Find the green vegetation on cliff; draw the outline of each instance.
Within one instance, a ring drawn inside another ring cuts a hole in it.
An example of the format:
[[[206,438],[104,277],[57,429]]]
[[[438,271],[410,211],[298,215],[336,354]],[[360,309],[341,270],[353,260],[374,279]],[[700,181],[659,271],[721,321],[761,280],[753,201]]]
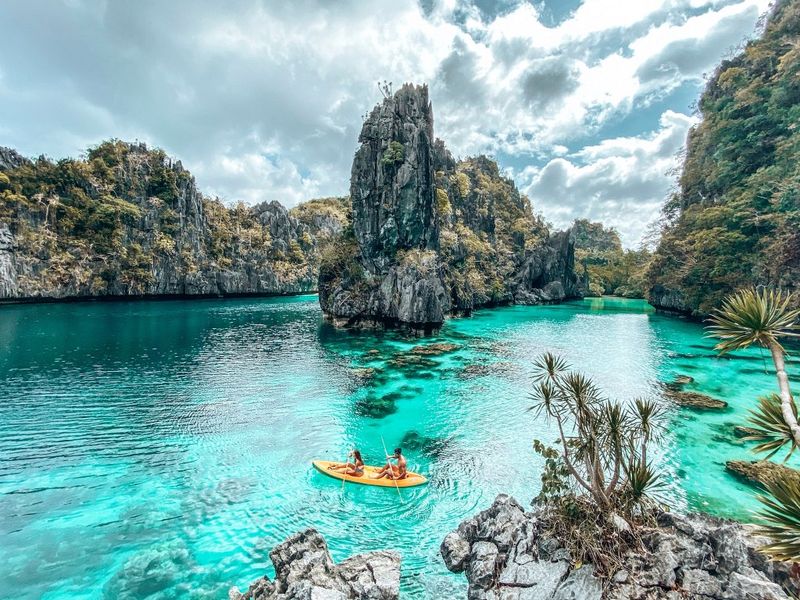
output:
[[[4,241],[0,250],[0,298],[183,294],[272,293],[315,290],[319,250],[317,241],[332,237],[342,229],[343,199],[321,199],[296,208],[290,213],[276,202],[249,207],[241,203],[227,206],[198,192],[191,174],[161,150],[112,139],[90,149],[84,159],[65,159],[55,162],[42,157],[32,162],[7,149],[2,151],[7,160],[0,164],[0,232]]]
[[[786,0],[775,4],[761,38],[749,43],[739,55],[722,63],[711,78],[699,103],[703,121],[690,132],[679,190],[664,207],[664,232],[648,275],[651,302],[661,307],[706,314],[727,294],[746,285],[767,284],[796,289],[800,280],[800,85],[800,2]]]
[[[618,234],[614,228],[605,228],[601,223],[591,222],[585,219],[579,219],[574,222],[572,229],[575,236],[575,260],[578,269],[588,281],[588,288],[590,295],[597,296],[605,294],[611,294],[631,298],[644,298],[645,274],[651,259],[651,253],[645,249],[635,250],[624,250]]]
[[[533,212],[529,199],[519,193],[513,181],[500,175],[497,163],[483,155],[459,161],[452,170],[435,172],[437,209],[441,227],[440,240],[442,256],[447,267],[446,275],[451,288],[455,308],[467,308],[476,305],[509,302],[512,298],[508,283],[518,269],[520,256],[525,252],[546,242],[548,235],[547,227]]]

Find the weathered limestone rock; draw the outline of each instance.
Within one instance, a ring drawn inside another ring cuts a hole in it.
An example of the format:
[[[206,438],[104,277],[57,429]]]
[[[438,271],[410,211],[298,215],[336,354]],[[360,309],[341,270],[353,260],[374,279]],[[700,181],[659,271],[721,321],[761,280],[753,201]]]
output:
[[[602,584],[600,579],[595,577],[593,573],[594,569],[593,565],[584,565],[579,568],[572,571],[566,579],[558,587],[552,597],[555,600],[600,600],[602,597]]]
[[[345,233],[336,241],[332,259],[321,265],[318,288],[320,304],[328,320],[340,327],[406,326],[416,332],[435,332],[449,313],[469,314],[475,307],[511,303],[539,304],[558,301],[581,294],[574,270],[574,240],[570,232],[550,234],[543,222],[534,217],[529,201],[520,194],[512,180],[502,177],[495,162],[482,156],[457,163],[433,133],[433,116],[426,86],[405,85],[374,108],[363,125],[351,173],[352,233]]]
[[[433,117],[427,86],[414,86],[406,83],[394,94],[375,107],[364,123],[359,138],[360,146],[353,160],[350,191],[353,208],[353,226],[365,266],[373,273],[381,274],[392,264],[398,251],[414,249],[437,250],[439,242],[437,222],[434,207],[434,188],[432,159],[433,135]]]
[[[407,84],[374,108],[364,123],[359,139],[361,145],[355,155],[351,173],[351,193],[354,237],[357,244],[348,247],[343,260],[351,262],[353,267],[339,273],[340,265],[323,265],[319,279],[320,303],[327,316],[337,325],[370,326],[405,324],[416,330],[431,331],[440,325],[450,310],[450,295],[444,284],[442,267],[437,252],[439,248],[439,227],[434,204],[433,143],[433,118],[427,87]]]
[[[726,462],[726,470],[752,484],[763,485],[768,485],[778,480],[793,480],[800,484],[800,471],[779,463],[766,460],[750,461],[735,460]]]
[[[17,272],[15,261],[14,237],[7,225],[0,224],[0,298],[12,298],[18,296]]]
[[[229,591],[229,600],[395,600],[399,597],[400,559],[398,553],[382,551],[356,555],[337,565],[333,563],[325,541],[319,533],[311,529],[293,535],[269,553],[276,572],[275,580],[271,581],[265,577],[256,581],[243,594],[235,587]]]
[[[0,171],[3,171],[17,168],[26,164],[30,163],[30,160],[24,157],[12,148],[4,147],[0,146]]]
[[[463,538],[456,532],[451,532],[445,538],[441,546],[441,553],[446,566],[450,571],[458,573],[463,572],[466,561],[470,554],[471,547],[469,542]]]
[[[697,392],[683,391],[665,386],[664,392],[664,396],[680,406],[703,410],[714,410],[723,409],[728,406],[727,402]]]
[[[79,180],[65,189],[58,188],[49,195],[16,199],[12,213],[7,210],[0,219],[0,300],[23,300],[95,297],[267,295],[308,292],[316,289],[320,247],[317,240],[326,240],[341,232],[343,225],[331,216],[335,211],[320,213],[328,216],[315,222],[313,210],[305,210],[306,222],[300,220],[275,201],[248,207],[227,208],[217,201],[206,198],[197,190],[193,176],[179,162],[142,144],[112,143],[118,155],[109,165],[96,157],[93,164],[105,165],[105,174],[86,164],[71,175]],[[114,232],[101,235],[99,240],[85,239],[93,233],[74,228],[67,209],[79,212],[84,220],[99,208],[84,208],[85,204],[111,211],[124,210],[124,218],[118,216]],[[16,174],[14,170],[30,162],[8,148],[0,148],[0,169],[9,179],[12,189],[19,189],[19,181],[31,176],[29,172]],[[315,201],[323,209],[337,198]],[[42,239],[52,239],[54,243],[42,244]]]
[[[525,259],[514,278],[513,300],[519,304],[538,304],[558,302],[568,298],[580,295],[578,279],[574,272],[574,237],[571,230],[551,233],[546,245],[527,253]]]
[[[647,292],[647,299],[650,304],[660,310],[684,314],[692,312],[692,309],[687,302],[680,291],[669,289],[660,284],[656,284]]]
[[[696,514],[684,516],[665,512],[659,518],[658,526],[641,531],[642,547],[632,549],[623,559],[623,567],[605,582],[595,576],[593,567],[587,564],[573,570],[567,552],[557,540],[540,535],[544,524],[536,513],[525,513],[515,500],[500,494],[490,508],[463,522],[445,538],[440,550],[447,568],[454,572],[464,572],[469,582],[468,599],[524,599],[551,600],[582,599],[599,600],[603,598],[626,600],[701,598],[708,600],[741,600],[756,598],[776,600],[789,600],[781,586],[790,586],[789,566],[768,562],[756,549],[766,541],[753,535],[750,527],[734,522]]]

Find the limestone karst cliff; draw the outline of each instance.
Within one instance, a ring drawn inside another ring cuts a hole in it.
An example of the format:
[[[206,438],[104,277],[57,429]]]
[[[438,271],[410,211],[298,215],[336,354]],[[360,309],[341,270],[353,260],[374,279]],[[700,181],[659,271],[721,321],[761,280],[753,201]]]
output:
[[[10,149],[0,148],[0,300],[55,299],[86,297],[186,296],[296,293],[316,290],[320,246],[342,230],[345,211],[343,199],[320,199],[289,211],[277,202],[267,202],[251,207],[241,204],[230,207],[200,194],[190,173],[160,150],[113,140],[90,150],[85,160],[29,160]]]
[[[678,190],[664,207],[663,234],[648,272],[648,301],[660,308],[703,316],[718,306],[726,295],[739,288],[754,285],[773,286],[791,290],[800,287],[800,130],[797,125],[800,112],[800,1],[784,0],[774,3],[761,36],[747,44],[737,56],[723,61],[709,80],[698,105],[703,120],[690,132]]]
[[[529,200],[520,194],[511,180],[501,176],[495,162],[483,156],[455,162],[441,141],[434,138],[432,109],[426,86],[406,84],[375,107],[364,122],[351,174],[352,221],[322,260],[319,287],[321,309],[338,325],[405,325],[421,331],[436,329],[450,313],[467,313],[480,306],[514,303],[535,304],[556,301],[580,294],[574,270],[574,242],[569,231],[551,234],[543,222],[533,215]]]

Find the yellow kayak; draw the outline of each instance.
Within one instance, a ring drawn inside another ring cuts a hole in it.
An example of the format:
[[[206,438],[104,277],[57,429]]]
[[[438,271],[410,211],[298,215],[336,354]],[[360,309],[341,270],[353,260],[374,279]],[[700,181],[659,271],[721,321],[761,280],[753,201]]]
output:
[[[412,487],[425,484],[429,481],[424,476],[409,471],[404,479],[396,480],[392,480],[387,478],[375,479],[370,478],[379,471],[382,467],[371,466],[365,465],[365,471],[363,475],[359,476],[348,475],[342,472],[328,469],[329,466],[344,464],[340,462],[316,460],[312,463],[317,470],[331,477],[349,482],[360,484],[394,488],[396,483],[396,487],[403,488]]]

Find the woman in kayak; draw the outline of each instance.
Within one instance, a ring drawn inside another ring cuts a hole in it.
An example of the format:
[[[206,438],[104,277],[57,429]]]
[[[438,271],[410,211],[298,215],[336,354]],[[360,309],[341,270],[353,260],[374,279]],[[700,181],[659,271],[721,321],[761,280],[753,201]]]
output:
[[[360,451],[355,448],[347,455],[347,462],[342,464],[332,465],[328,467],[329,470],[340,471],[347,475],[358,477],[362,476],[364,473],[364,463],[362,459]],[[349,462],[352,457],[353,462]]]

